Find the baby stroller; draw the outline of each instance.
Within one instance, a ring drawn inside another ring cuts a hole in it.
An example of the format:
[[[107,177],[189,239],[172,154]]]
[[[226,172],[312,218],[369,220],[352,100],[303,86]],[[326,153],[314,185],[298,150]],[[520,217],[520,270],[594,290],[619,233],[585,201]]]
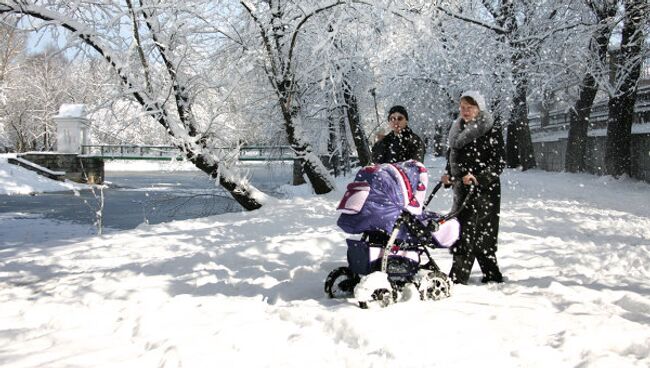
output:
[[[362,168],[350,184],[337,209],[342,212],[336,224],[345,232],[351,234],[362,234],[360,239],[346,239],[348,265],[334,269],[326,278],[324,290],[330,298],[356,297],[361,308],[367,308],[369,302],[376,302],[383,307],[397,301],[405,286],[411,284],[417,289],[422,300],[436,300],[450,296],[451,283],[432,258],[428,248],[450,247],[459,239],[460,226],[455,216],[463,207],[445,216],[424,210],[443,183],[438,183],[425,202],[428,179],[427,169],[419,162],[411,160],[402,163],[374,165]]]

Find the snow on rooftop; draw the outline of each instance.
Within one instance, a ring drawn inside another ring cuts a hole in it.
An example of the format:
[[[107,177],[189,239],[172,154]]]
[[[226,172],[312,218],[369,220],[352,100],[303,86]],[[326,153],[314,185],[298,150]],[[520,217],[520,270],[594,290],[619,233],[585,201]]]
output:
[[[66,118],[81,118],[86,116],[86,106],[83,104],[61,104],[58,115],[55,117]]]

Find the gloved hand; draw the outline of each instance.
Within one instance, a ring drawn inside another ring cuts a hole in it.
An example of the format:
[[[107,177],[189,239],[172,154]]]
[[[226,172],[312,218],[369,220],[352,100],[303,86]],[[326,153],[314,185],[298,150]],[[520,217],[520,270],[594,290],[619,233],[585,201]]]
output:
[[[442,175],[441,177],[441,181],[445,189],[451,187],[452,183],[451,178],[449,175]]]
[[[449,248],[449,252],[452,254],[457,254],[464,253],[467,251],[462,243],[463,242],[459,239]]]
[[[427,230],[431,233],[433,233],[439,230],[439,223],[434,220],[430,220],[428,224],[427,225]]]

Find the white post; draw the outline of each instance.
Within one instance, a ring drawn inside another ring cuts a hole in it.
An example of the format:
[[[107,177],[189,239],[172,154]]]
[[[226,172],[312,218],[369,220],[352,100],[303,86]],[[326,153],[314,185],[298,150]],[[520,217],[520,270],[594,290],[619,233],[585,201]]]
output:
[[[71,153],[82,154],[82,145],[89,145],[89,138],[88,129],[90,122],[86,117],[86,112],[85,105],[81,104],[62,104],[58,114],[52,118],[57,123],[57,151],[60,153]]]

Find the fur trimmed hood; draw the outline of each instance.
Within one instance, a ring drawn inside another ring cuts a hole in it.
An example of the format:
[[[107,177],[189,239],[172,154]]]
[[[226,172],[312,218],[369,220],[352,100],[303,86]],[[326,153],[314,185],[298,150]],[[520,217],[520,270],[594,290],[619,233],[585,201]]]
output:
[[[482,94],[478,91],[474,90],[469,90],[462,93],[461,98],[464,97],[469,97],[473,99],[478,105],[480,111],[487,111],[487,106],[485,100],[485,99]]]
[[[471,123],[463,122],[462,118],[457,119],[451,126],[448,137],[448,144],[451,149],[460,149],[477,138],[484,135],[490,131],[494,125],[493,117],[487,112],[481,111],[476,118]],[[461,130],[461,125],[464,124],[464,129]]]
[[[461,118],[457,119],[452,125],[449,132],[448,139],[449,154],[450,174],[454,177],[460,176],[460,171],[458,163],[458,152],[467,145],[480,137],[489,133],[494,126],[494,120],[490,113],[481,110],[476,118],[472,122],[468,123]]]

